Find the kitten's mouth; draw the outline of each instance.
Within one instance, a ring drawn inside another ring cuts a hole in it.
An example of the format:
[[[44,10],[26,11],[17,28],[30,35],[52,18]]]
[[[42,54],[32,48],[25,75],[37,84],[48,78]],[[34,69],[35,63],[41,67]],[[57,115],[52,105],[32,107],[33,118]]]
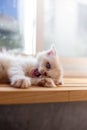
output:
[[[40,77],[41,75],[42,74],[38,71],[37,67],[35,70],[34,68],[31,72],[31,76],[34,78],[35,77]]]

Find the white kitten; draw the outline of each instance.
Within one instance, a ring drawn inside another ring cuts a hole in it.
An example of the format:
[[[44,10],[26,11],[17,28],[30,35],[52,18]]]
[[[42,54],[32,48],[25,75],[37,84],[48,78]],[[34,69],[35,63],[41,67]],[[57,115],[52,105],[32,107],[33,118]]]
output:
[[[10,81],[11,85],[15,87],[22,88],[27,88],[33,85],[38,85],[48,87],[56,87],[57,84],[61,84],[63,83],[62,76],[63,78],[62,68],[59,61],[56,50],[54,46],[52,46],[50,50],[45,51],[38,53],[36,57],[27,56],[23,56],[11,55],[7,53],[0,53],[0,81],[6,80]]]

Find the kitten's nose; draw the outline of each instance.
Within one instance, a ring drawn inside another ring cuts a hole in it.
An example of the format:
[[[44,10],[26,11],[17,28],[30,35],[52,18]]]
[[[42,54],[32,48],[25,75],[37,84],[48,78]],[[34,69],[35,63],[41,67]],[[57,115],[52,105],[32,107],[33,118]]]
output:
[[[47,73],[42,69],[41,68],[40,72],[42,75],[47,76]]]
[[[47,76],[47,73],[45,71],[43,75],[46,76]]]

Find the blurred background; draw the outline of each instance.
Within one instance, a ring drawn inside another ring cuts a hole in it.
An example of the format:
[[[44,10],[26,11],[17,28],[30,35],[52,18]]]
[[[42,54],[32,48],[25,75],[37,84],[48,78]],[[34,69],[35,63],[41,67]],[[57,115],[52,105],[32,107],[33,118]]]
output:
[[[65,56],[82,57],[87,56],[87,0],[44,0],[44,43],[45,49],[49,48],[49,46],[53,43],[55,44],[59,54],[61,55],[59,56]]]
[[[5,48],[8,50],[10,49],[19,50],[23,48],[23,41],[20,30],[19,26],[18,15],[18,5],[17,0],[0,0],[0,49]]]
[[[0,50],[3,50],[1,49],[6,48],[6,50],[9,50],[13,52],[19,52],[23,51],[31,54],[35,52],[35,46],[36,40],[35,42],[36,28],[36,20],[35,22],[36,16],[36,0],[0,0]]]
[[[71,57],[86,57],[87,55],[87,0],[0,0],[0,49],[5,48],[9,50],[20,52],[24,50],[25,54],[26,52],[30,54],[36,53],[36,48],[40,48],[40,46],[44,46],[41,48],[47,49],[49,48],[51,44],[55,44],[56,47],[60,56]],[[37,38],[36,34],[37,35],[39,36]],[[40,50],[42,49],[37,49]]]

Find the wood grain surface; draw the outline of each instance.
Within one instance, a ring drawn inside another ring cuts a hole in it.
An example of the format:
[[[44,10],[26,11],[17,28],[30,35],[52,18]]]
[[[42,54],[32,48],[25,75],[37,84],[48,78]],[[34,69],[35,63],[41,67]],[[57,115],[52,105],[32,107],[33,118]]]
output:
[[[46,88],[34,86],[30,88],[26,89],[21,89],[13,88],[8,84],[0,84],[0,104],[21,104],[38,103],[43,103],[62,102],[79,101],[87,101],[87,79],[85,78],[64,78],[64,80],[65,84],[61,86],[59,86],[56,88]]]

